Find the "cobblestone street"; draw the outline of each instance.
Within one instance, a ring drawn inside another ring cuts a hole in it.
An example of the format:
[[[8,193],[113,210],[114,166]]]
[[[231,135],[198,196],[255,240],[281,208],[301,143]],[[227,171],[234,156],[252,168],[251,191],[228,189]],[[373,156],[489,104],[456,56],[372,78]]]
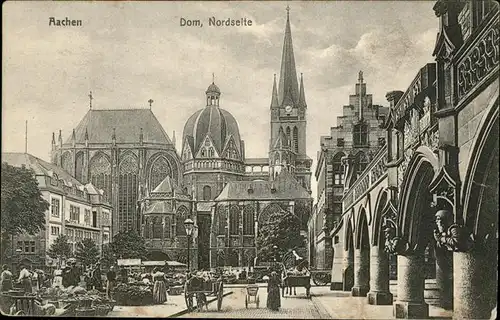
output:
[[[182,316],[188,318],[279,318],[314,319],[320,319],[329,318],[328,314],[323,312],[317,308],[311,299],[307,299],[305,295],[305,291],[302,287],[297,289],[297,296],[281,298],[281,302],[282,308],[278,311],[273,311],[266,308],[267,291],[267,287],[261,287],[258,292],[260,303],[258,310],[255,304],[249,304],[248,309],[245,308],[245,298],[246,288],[231,288],[233,294],[224,298],[222,306],[222,310],[218,313],[216,302],[209,304],[208,311],[190,313]]]

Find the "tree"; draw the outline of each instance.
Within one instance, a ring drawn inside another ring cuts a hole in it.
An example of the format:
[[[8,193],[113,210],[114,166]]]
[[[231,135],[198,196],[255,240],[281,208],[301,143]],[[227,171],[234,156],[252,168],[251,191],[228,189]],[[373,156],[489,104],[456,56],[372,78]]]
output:
[[[301,226],[301,220],[293,214],[287,211],[281,210],[272,213],[269,218],[269,221],[261,226],[259,232],[256,243],[258,250],[258,259],[262,261],[273,261],[275,257],[279,259],[292,249],[304,247],[305,245],[305,238],[300,234]],[[275,245],[277,248],[273,249]]]
[[[82,263],[84,267],[88,266],[97,262],[99,258],[99,250],[95,242],[91,238],[87,238],[80,241],[77,245],[75,252],[75,258]]]
[[[125,259],[145,259],[147,255],[147,251],[144,238],[134,231],[128,231],[124,232],[120,232],[114,236],[111,245],[111,249],[116,258]]]
[[[47,252],[48,256],[54,259],[60,259],[59,263],[63,259],[64,260],[73,256],[72,251],[72,245],[68,243],[68,238],[66,235],[60,234],[55,240],[53,244],[52,244]]]
[[[1,176],[1,227],[2,261],[4,258],[10,243],[13,236],[23,233],[34,235],[45,229],[45,213],[49,208],[49,203],[43,199],[42,195],[38,187],[38,183],[32,170],[24,167],[15,167],[6,163],[2,163]]]

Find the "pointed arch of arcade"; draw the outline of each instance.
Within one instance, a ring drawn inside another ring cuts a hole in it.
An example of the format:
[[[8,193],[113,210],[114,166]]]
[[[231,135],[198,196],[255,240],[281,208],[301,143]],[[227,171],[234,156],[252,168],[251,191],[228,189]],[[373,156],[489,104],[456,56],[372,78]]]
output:
[[[383,244],[384,239],[382,229],[382,225],[383,219],[386,215],[390,215],[395,214],[397,209],[394,205],[394,201],[391,198],[390,190],[387,188],[380,190],[377,196],[374,213],[373,220],[371,224],[371,235],[372,233],[371,242],[372,246],[378,246]]]
[[[471,151],[470,161],[465,175],[462,192],[463,206],[463,213],[458,222],[464,224],[473,234],[482,238],[498,229],[498,176],[499,120],[499,100],[498,97],[490,107],[488,112],[481,121],[477,135]]]
[[[434,214],[430,209],[430,204],[432,200],[428,187],[439,171],[439,166],[438,159],[434,152],[429,148],[425,146],[420,146],[413,155],[404,174],[401,189],[401,193],[398,203],[398,224],[400,228],[402,236],[406,238],[411,250],[415,251],[425,249],[432,232],[435,219]]]
[[[344,227],[345,225],[344,238],[344,250],[347,251],[352,251],[354,248],[354,234],[355,226],[353,221],[353,217],[354,209],[351,209],[351,212],[344,218],[345,220]]]
[[[370,244],[368,225],[367,210],[362,206],[359,210],[357,215],[355,227],[354,232],[354,244],[356,249],[369,250]]]
[[[277,203],[271,203],[262,210],[259,215],[258,220],[259,225],[261,225],[266,224],[269,220],[272,214],[276,212],[284,211],[284,209]]]

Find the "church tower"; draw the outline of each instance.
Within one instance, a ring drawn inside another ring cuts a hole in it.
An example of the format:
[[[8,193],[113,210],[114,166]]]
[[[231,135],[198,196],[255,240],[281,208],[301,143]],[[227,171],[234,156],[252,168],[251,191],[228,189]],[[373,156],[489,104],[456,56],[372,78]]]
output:
[[[287,168],[294,175],[297,180],[306,190],[310,191],[311,170],[312,160],[306,155],[306,127],[307,123],[306,116],[307,105],[306,100],[302,73],[300,79],[300,88],[295,65],[289,14],[289,7],[287,7],[287,16],[282,54],[280,75],[278,85],[276,85],[276,74],[274,78],[271,103],[271,127],[269,157],[271,178],[274,179],[277,155],[280,154],[280,168]],[[283,145],[283,140],[286,138],[289,147],[285,149],[278,147]],[[286,165],[283,159],[287,160]]]

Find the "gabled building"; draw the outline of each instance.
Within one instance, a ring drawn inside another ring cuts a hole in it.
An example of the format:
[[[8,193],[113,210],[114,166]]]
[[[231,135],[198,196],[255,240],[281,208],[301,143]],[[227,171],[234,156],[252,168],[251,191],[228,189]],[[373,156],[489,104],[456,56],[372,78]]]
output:
[[[317,182],[317,208],[310,224],[311,232],[314,236],[311,240],[314,247],[311,251],[312,265],[320,269],[331,268],[333,256],[333,246],[338,239],[330,237],[330,232],[336,225],[342,216],[342,199],[344,191],[344,184],[346,179],[344,167],[344,162],[348,160],[356,163],[360,174],[371,160],[378,149],[385,145],[385,131],[379,127],[384,121],[388,112],[388,108],[372,104],[372,94],[367,93],[367,87],[363,77],[363,72],[359,71],[358,80],[355,86],[355,93],[349,96],[349,104],[343,107],[343,114],[337,117],[337,127],[331,127],[329,136],[322,136],[320,142],[320,150],[317,155],[318,161],[315,172]]]
[[[14,247],[21,250],[19,254],[15,253],[11,258],[27,265],[44,269],[50,266],[55,266],[57,262],[46,255],[47,251],[60,234],[68,236],[69,243],[76,249],[76,244],[86,238],[94,240],[100,250],[103,244],[110,243],[112,228],[112,206],[107,202],[104,191],[91,184],[83,184],[60,167],[26,153],[2,153],[2,161],[12,166],[32,169],[43,197],[50,205],[46,213],[45,229],[36,235],[23,234],[14,237]]]

